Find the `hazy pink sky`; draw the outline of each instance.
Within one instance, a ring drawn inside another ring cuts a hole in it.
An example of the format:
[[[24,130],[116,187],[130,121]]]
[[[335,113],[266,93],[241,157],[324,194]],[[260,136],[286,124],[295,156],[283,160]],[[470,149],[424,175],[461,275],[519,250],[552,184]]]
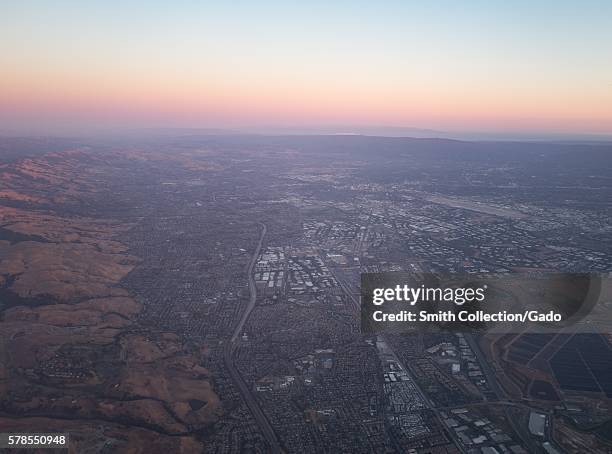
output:
[[[125,127],[211,127],[232,128],[266,126],[385,125],[449,130],[590,133],[612,133],[612,2],[511,2],[427,2],[411,5],[407,2],[311,2],[300,7],[279,2],[214,2],[100,2],[95,6],[88,2],[22,2],[0,7],[0,131],[60,131]]]

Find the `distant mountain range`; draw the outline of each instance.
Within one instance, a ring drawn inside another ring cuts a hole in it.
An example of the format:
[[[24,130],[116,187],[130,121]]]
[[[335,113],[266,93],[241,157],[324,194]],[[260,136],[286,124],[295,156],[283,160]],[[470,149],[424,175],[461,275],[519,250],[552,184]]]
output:
[[[612,142],[612,135],[600,134],[583,134],[540,132],[535,133],[519,132],[446,131],[431,129],[408,127],[380,126],[361,126],[339,125],[337,126],[305,127],[280,127],[270,126],[227,128],[156,128],[134,129],[125,132],[129,135],[140,135],[144,132],[153,136],[180,136],[203,135],[355,135],[389,137],[432,138],[451,139],[473,141],[528,141],[551,142],[588,143],[607,143]]]

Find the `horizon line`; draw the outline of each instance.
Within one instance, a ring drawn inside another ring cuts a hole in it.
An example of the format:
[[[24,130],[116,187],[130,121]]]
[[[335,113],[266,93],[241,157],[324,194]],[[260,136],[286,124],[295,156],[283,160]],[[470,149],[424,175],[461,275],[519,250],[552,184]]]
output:
[[[354,128],[359,129],[403,130],[421,134],[385,134],[381,132],[346,131],[347,127],[333,131],[334,127],[261,127],[227,128],[205,127],[162,127],[111,128],[104,130],[76,132],[28,131],[0,131],[0,137],[6,138],[74,140],[85,139],[110,139],[114,134],[116,139],[137,137],[146,132],[153,133],[150,138],[203,136],[210,137],[332,137],[351,137],[426,140],[438,140],[462,142],[507,142],[530,143],[590,144],[612,145],[612,134],[593,133],[539,132],[538,133],[493,131],[477,132],[438,131],[434,129],[394,126],[367,126]]]

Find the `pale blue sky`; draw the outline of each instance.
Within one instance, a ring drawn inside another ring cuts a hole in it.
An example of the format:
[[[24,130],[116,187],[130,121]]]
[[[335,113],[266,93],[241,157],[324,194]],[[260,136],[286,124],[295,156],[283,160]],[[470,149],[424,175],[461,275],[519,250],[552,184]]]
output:
[[[54,106],[69,118],[71,110],[82,119],[88,113],[140,106],[129,115],[136,122],[154,121],[138,115],[138,110],[161,110],[155,121],[187,119],[191,126],[198,123],[255,122],[263,117],[267,122],[306,123],[352,122],[442,128],[478,128],[478,122],[491,121],[484,128],[501,127],[505,122],[518,129],[535,121],[540,129],[567,129],[575,119],[576,131],[605,131],[612,111],[612,59],[612,1],[509,1],[250,2],[145,1],[141,2],[14,1],[0,3],[0,65],[7,70],[0,77],[0,110],[6,117],[16,100],[23,98],[23,119]],[[120,99],[127,99],[125,108],[118,105]]]

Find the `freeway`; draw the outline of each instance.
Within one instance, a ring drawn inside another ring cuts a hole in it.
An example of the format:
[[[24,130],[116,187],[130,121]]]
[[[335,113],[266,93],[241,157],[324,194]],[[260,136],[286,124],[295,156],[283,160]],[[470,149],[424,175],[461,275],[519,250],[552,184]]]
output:
[[[231,344],[235,343],[240,335],[247,320],[255,305],[257,293],[253,272],[258,257],[260,253],[264,238],[267,232],[267,225],[260,223],[262,230],[258,244],[249,264],[247,272],[250,297],[247,306],[234,330],[231,340]]]
[[[251,312],[255,306],[257,293],[253,272],[258,257],[260,253],[264,238],[268,229],[265,224],[260,224],[262,230],[258,244],[247,269],[249,290],[250,294],[248,304],[235,327],[230,341],[225,343],[223,353],[225,365],[229,372],[235,385],[236,385],[270,447],[270,452],[275,453],[282,453],[281,447],[275,432],[260,407],[247,384],[235,365],[234,356],[237,346],[237,341]]]

